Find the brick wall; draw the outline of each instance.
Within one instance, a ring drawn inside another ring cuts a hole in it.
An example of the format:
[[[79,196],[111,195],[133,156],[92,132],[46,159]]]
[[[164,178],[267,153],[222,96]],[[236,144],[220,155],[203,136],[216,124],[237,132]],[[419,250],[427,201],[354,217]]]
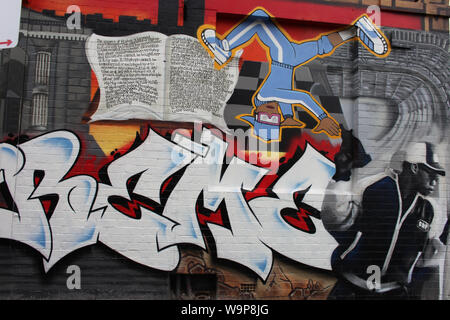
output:
[[[280,5],[268,0],[262,5],[269,13],[280,12],[271,18],[284,35],[297,44],[348,26],[370,5],[378,5],[389,18],[380,30],[389,42],[390,53],[381,57],[372,53],[359,41],[350,41],[293,69],[291,91],[306,93],[343,127],[338,137],[314,130],[320,121],[306,106],[295,106],[293,116],[305,126],[277,126],[279,137],[267,140],[258,135],[257,107],[253,99],[275,67],[267,45],[260,39],[244,45],[240,63],[229,66],[238,73],[221,111],[222,121],[200,124],[183,117],[174,122],[133,112],[133,104],[117,119],[89,121],[102,110],[106,90],[85,47],[92,34],[126,40],[138,33],[188,36],[195,44],[198,65],[183,66],[191,72],[186,76],[199,104],[211,98],[209,90],[198,90],[213,78],[225,83],[234,76],[225,79],[221,70],[212,72],[213,60],[197,42],[197,31],[213,23],[223,34],[253,11],[244,9],[252,4],[170,0],[149,2],[147,12],[137,0],[127,8],[112,5],[108,10],[93,2],[81,5],[80,28],[68,29],[67,20],[74,14],[63,11],[62,3],[44,8],[36,2],[23,7],[19,47],[0,51],[0,129],[3,137],[0,146],[0,296],[4,299],[318,299],[347,298],[336,294],[342,275],[339,263],[358,246],[360,219],[348,231],[345,224],[354,220],[344,208],[362,201],[363,188],[375,183],[388,168],[400,171],[409,144],[426,139],[434,144],[444,170],[450,168],[448,152],[449,74],[448,4],[443,1],[285,1]],[[391,223],[386,217],[392,210],[386,205],[396,193],[386,193],[378,208],[373,202],[363,204],[387,223],[368,229],[375,233],[397,226],[391,236],[384,234],[380,239],[393,245],[398,239],[431,234],[440,239],[440,270],[435,266],[420,269],[420,260],[413,263],[394,246],[385,251],[395,266],[379,265],[381,275],[365,273],[364,277],[389,282],[390,277],[411,276],[410,291],[419,299],[448,299],[450,294],[448,223],[445,230],[450,195],[449,176],[441,177],[432,195],[433,215],[417,217],[421,233],[400,231],[404,219],[411,228],[407,213]],[[341,10],[346,15],[327,22],[325,12],[299,13],[300,19],[284,6]],[[338,157],[344,153],[354,161],[350,179],[338,179]],[[356,165],[361,160],[360,146],[371,161]],[[392,17],[401,17],[406,28],[396,26]],[[271,113],[281,120],[287,117],[281,110]],[[127,15],[142,9],[142,16]],[[130,61],[140,55],[128,52]],[[337,226],[332,220],[347,218]],[[403,262],[415,272],[405,272]],[[115,52],[118,60],[126,49]],[[118,82],[125,74],[116,71]],[[179,81],[179,91],[187,89]]]

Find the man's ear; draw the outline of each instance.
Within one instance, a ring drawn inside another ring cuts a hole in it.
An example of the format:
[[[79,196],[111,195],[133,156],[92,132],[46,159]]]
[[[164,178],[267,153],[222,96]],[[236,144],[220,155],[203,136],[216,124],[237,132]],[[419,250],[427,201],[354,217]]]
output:
[[[417,163],[411,163],[410,166],[411,171],[413,174],[417,174],[419,170],[418,165]]]

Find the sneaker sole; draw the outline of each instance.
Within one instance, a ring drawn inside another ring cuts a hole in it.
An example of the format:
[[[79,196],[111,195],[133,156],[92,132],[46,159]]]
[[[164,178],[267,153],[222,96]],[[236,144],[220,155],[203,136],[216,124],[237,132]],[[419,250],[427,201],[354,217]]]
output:
[[[359,36],[360,38],[359,33],[363,33],[367,38],[375,44],[375,42],[371,40],[372,37],[364,31],[366,29],[371,31],[375,33],[377,37],[382,43],[382,47],[383,47],[381,52],[377,52],[375,49],[371,49],[367,44],[363,42],[368,48],[371,51],[378,55],[383,55],[387,53],[388,51],[388,45],[386,40],[375,27],[373,23],[365,16],[363,16],[363,17],[359,19],[355,25],[358,27],[358,38]],[[361,26],[363,27],[359,27],[359,24],[363,25]]]
[[[220,65],[223,65],[228,59],[228,58],[217,52],[217,51],[213,45],[208,41],[205,35],[205,31],[206,33],[209,29],[202,31],[201,36],[201,38],[203,42],[208,48],[213,55],[214,56],[214,60]]]

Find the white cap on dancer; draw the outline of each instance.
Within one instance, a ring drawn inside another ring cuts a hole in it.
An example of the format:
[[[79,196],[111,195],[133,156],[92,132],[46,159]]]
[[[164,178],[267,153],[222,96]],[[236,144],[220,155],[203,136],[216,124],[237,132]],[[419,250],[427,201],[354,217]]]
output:
[[[415,163],[419,164],[420,163],[424,165],[428,168],[445,177],[445,172],[439,163],[438,157],[435,152],[434,147],[431,143],[425,142],[416,142],[418,143],[413,143],[409,146],[404,160],[410,163]]]

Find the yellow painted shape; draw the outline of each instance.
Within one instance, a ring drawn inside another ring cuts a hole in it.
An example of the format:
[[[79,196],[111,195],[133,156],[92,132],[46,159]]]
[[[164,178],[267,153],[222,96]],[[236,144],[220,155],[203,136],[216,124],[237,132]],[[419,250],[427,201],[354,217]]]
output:
[[[106,156],[116,149],[119,149],[124,146],[134,141],[136,137],[136,133],[140,132],[140,124],[124,124],[100,123],[94,123],[96,122],[90,124],[89,134],[95,139],[97,143],[105,154]]]

